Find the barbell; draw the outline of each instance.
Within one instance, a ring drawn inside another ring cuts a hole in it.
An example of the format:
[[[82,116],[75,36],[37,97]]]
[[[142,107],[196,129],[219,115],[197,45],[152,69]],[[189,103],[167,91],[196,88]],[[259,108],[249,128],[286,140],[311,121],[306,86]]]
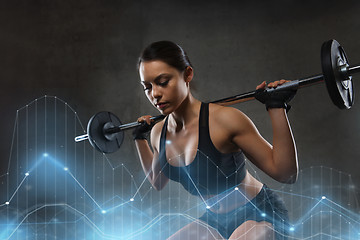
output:
[[[325,82],[330,98],[335,105],[341,109],[350,109],[354,103],[354,89],[352,79],[353,74],[360,72],[360,65],[350,66],[345,51],[336,40],[330,40],[323,43],[321,49],[321,56],[322,74],[299,79],[288,82],[275,88],[264,89],[268,92],[277,91],[288,89],[297,89],[326,81]],[[79,142],[87,139],[95,149],[103,153],[111,153],[116,151],[120,148],[124,138],[124,130],[133,128],[138,126],[142,123],[137,122],[133,122],[125,124],[121,124],[121,122],[117,116],[110,112],[99,112],[90,118],[87,127],[87,134],[75,137],[75,141]],[[250,92],[244,93],[210,102],[226,106],[255,99],[255,91]],[[164,118],[166,116],[161,115],[150,118],[156,122]]]

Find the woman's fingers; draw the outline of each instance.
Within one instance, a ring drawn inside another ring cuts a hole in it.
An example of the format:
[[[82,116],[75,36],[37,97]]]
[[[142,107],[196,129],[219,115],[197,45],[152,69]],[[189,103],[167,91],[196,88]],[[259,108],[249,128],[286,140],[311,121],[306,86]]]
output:
[[[145,122],[149,125],[150,125],[153,120],[149,119],[153,116],[147,115],[143,116],[142,116],[137,119],[137,122],[142,122],[140,123]]]
[[[264,80],[261,84],[257,85],[256,90],[258,89],[265,88],[266,87],[266,83]]]
[[[279,80],[272,82],[267,85],[269,88],[276,88],[278,86],[283,84],[287,82],[291,82],[288,80],[280,79],[282,80]]]

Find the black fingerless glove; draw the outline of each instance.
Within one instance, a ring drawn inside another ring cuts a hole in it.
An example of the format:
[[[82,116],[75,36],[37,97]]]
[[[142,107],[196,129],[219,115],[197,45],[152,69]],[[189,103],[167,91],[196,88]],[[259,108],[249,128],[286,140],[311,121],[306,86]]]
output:
[[[295,95],[297,91],[296,89],[287,89],[275,91],[267,91],[266,89],[262,88],[261,89],[257,89],[255,92],[255,98],[262,103],[265,104],[267,110],[271,108],[282,108],[286,109],[287,113],[289,111],[291,107],[288,103]]]
[[[133,137],[133,140],[142,139],[147,139],[149,132],[155,124],[155,122],[152,122],[150,125],[145,122],[142,122],[141,125],[137,126],[133,131],[132,133]]]

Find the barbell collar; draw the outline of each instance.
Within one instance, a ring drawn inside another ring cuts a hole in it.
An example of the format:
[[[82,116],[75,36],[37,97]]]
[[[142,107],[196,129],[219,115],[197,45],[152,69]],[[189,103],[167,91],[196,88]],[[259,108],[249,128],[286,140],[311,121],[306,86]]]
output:
[[[125,124],[115,127],[117,126],[104,126],[104,132],[105,136],[107,134],[113,134],[121,131],[124,130],[136,127],[137,126],[141,125],[141,123],[139,122],[133,122]]]
[[[143,123],[135,121],[137,122],[126,123],[128,124],[123,124],[119,126],[110,126],[109,124],[107,127],[105,123],[104,128],[103,130],[105,136],[109,134],[113,134],[124,130],[136,127],[141,125]],[[165,118],[165,115],[160,115],[152,117],[150,119],[156,122],[157,121],[162,119]]]
[[[133,122],[125,124],[123,124],[119,126],[114,126],[111,122],[107,122],[103,127],[103,133],[106,139],[110,141],[112,141],[115,137],[116,136],[115,134],[124,130],[136,127],[142,124],[140,123],[142,122]],[[75,137],[75,142],[78,142],[90,139],[88,134],[83,134],[85,135],[82,135]],[[165,115],[160,115],[149,118],[152,120],[157,121],[162,119],[165,118]]]

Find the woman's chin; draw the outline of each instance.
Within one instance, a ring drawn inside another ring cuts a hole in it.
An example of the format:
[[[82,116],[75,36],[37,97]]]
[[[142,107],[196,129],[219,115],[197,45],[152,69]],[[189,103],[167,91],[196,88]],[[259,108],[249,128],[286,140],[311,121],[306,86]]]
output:
[[[160,114],[164,115],[168,115],[172,112],[170,112],[165,109],[166,110],[159,110],[161,109],[157,110],[161,113]]]
[[[172,112],[171,108],[168,107],[163,109],[158,109],[159,112],[163,115],[169,115],[171,112],[172,114]]]

